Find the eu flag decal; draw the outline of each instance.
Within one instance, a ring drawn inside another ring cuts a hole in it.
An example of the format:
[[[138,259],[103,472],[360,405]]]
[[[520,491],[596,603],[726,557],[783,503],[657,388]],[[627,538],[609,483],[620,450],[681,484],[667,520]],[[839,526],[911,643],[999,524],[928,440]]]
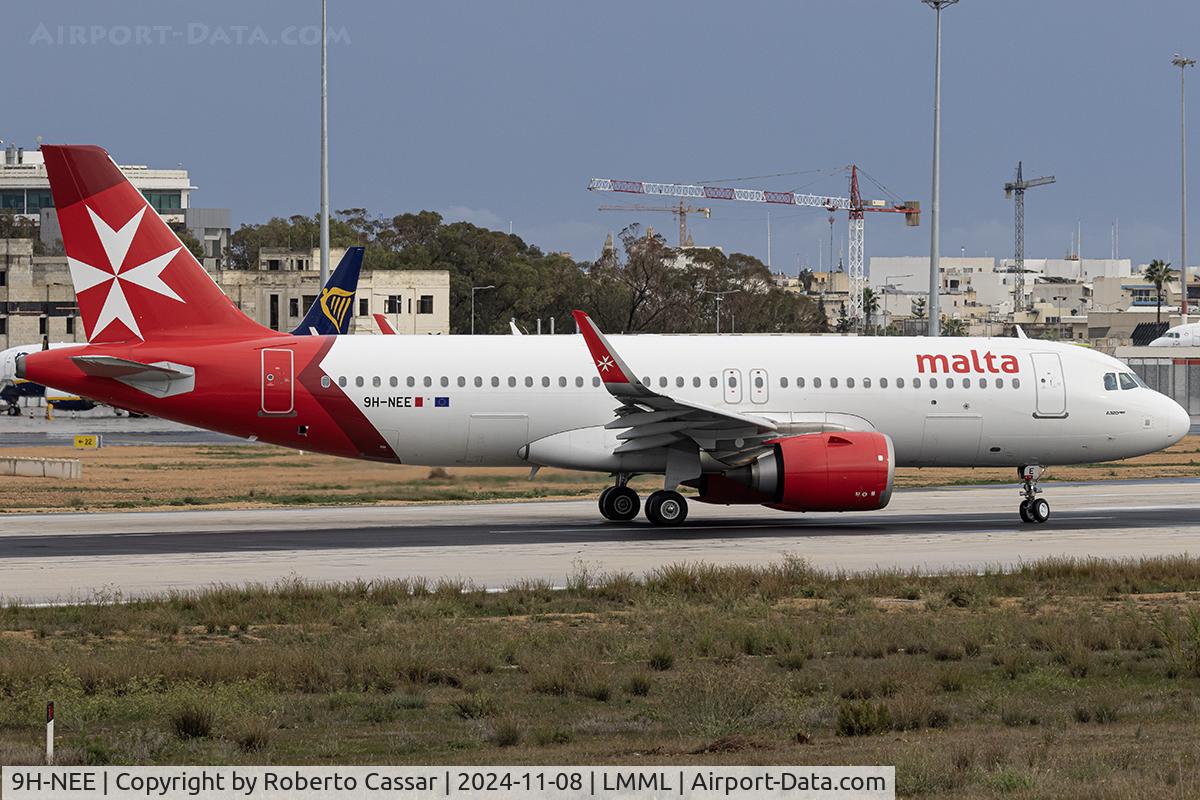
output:
[[[450,398],[448,397],[439,396],[434,398],[434,407],[450,407]]]

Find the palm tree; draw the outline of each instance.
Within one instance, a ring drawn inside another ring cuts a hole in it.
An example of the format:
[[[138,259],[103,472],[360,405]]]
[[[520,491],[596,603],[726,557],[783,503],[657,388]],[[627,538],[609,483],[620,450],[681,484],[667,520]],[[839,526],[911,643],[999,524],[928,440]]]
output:
[[[815,275],[811,269],[806,268],[799,271],[798,278],[805,294],[811,293]]]
[[[953,336],[958,337],[965,336],[967,332],[967,326],[964,320],[957,318],[951,318],[941,314],[940,330],[942,336]]]
[[[870,330],[872,317],[879,309],[879,300],[878,296],[871,287],[864,287],[862,293],[862,305],[864,316],[864,330]]]
[[[1163,300],[1163,293],[1164,285],[1176,279],[1170,267],[1170,263],[1157,259],[1153,259],[1143,272],[1143,277],[1154,285],[1156,290],[1156,323],[1161,322],[1161,308]]]

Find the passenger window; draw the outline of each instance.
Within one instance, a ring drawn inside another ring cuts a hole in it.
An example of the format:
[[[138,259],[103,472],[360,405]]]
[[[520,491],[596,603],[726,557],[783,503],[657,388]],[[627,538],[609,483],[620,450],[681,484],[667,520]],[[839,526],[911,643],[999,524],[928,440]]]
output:
[[[954,388],[954,378],[950,377],[946,379],[946,388]],[[931,384],[932,386],[932,381]]]
[[[929,387],[932,388],[937,388],[938,384],[938,382],[936,378],[930,378],[929,381]]]
[[[664,376],[660,376],[659,380],[659,384],[660,388],[665,388],[668,384],[668,379]]]
[[[439,382],[441,387],[445,388],[449,386],[449,379],[445,376],[441,376]]]
[[[534,380],[532,376],[525,376],[524,383],[527,388],[532,388],[534,384]]]
[[[838,379],[835,377],[831,377],[829,384],[831,388],[838,388]]]
[[[515,376],[508,376],[508,386],[511,388],[515,388],[517,385],[517,380]]]
[[[692,379],[693,388],[700,388],[702,384],[700,377],[696,376]]]
[[[1011,382],[1013,388],[1016,389],[1020,388],[1020,380],[1017,378],[1013,378]]]
[[[920,388],[921,386],[921,380],[919,377],[913,379],[913,388]]]
[[[432,378],[426,375],[423,379],[423,385],[426,387],[432,387]]]
[[[888,388],[888,379],[882,377],[879,381],[880,388]]]
[[[801,389],[805,387],[805,378],[799,376],[796,380],[796,387]]]
[[[1002,378],[995,378],[995,388],[999,389],[1003,388],[1004,382]]]
[[[788,382],[789,384],[788,378],[784,377],[780,377],[780,388],[788,388]]]
[[[474,379],[474,386],[477,388],[481,388],[483,385],[483,380],[481,376],[476,376]]]
[[[980,388],[985,389],[987,388],[987,378],[979,378],[978,383]]]
[[[677,375],[676,380],[676,387],[681,388],[685,386],[685,381],[683,377]]]
[[[542,376],[542,386],[547,389],[551,384],[551,379],[547,376]]]
[[[331,382],[329,376],[323,375],[320,381],[322,388],[330,388]]]
[[[732,374],[728,378],[728,386],[731,388],[736,388],[737,384],[736,378]]]
[[[412,376],[408,376],[406,379],[406,385],[409,387],[415,387],[415,378]]]
[[[1121,389],[1125,390],[1137,388],[1137,382],[1127,373],[1120,373],[1119,376]]]
[[[718,385],[718,379],[714,376],[709,378],[709,384],[711,388],[716,388]]]
[[[398,386],[399,382],[397,376],[391,376],[389,379],[389,385],[394,388]]]
[[[762,389],[764,385],[764,381],[761,375],[756,375],[754,381],[754,388],[758,389]]]
[[[576,376],[575,381],[576,388],[580,388],[584,386],[584,380],[582,376]]]
[[[341,387],[345,387],[347,384],[347,380],[345,376],[340,376],[338,379],[338,385]]]
[[[904,379],[902,378],[897,378],[896,380],[896,384],[897,388],[903,388],[904,386]]]
[[[357,376],[355,379],[355,383],[356,387],[364,387],[364,378],[361,376]]]
[[[499,387],[500,383],[500,380],[498,376],[491,376],[491,387]]]
[[[598,388],[601,384],[600,378],[597,376],[598,377],[593,377],[592,382],[593,386]]]
[[[854,388],[855,386],[855,379],[851,377],[852,378],[848,378],[846,382],[847,388]]]
[[[374,376],[372,379],[372,385],[377,388],[381,386],[382,382],[380,376]]]
[[[558,384],[560,388],[565,388],[568,384],[567,378],[564,376],[560,376]]]
[[[813,387],[818,389],[821,388],[822,384],[821,378],[815,376],[813,383]]]
[[[870,388],[871,386],[871,379],[868,377],[863,379],[863,387],[866,388]]]
[[[457,379],[457,386],[461,388],[466,386],[466,378],[460,375]]]

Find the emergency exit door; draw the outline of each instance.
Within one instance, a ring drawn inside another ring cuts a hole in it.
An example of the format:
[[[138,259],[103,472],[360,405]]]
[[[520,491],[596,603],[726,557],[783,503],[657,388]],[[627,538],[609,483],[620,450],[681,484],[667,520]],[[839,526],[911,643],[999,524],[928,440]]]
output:
[[[1067,417],[1065,384],[1060,357],[1055,353],[1032,353],[1036,393],[1037,417]]]
[[[293,413],[294,405],[293,353],[290,349],[275,349],[269,348],[261,350],[261,411],[265,414],[280,415]]]

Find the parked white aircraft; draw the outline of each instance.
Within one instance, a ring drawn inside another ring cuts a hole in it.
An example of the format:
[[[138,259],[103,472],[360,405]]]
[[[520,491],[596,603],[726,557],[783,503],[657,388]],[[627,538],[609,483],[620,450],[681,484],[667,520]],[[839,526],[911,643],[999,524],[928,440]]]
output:
[[[1150,342],[1148,346],[1153,347],[1177,347],[1200,346],[1200,323],[1191,323],[1172,327],[1161,336]]]
[[[646,498],[646,515],[656,525],[679,525],[688,513],[679,485],[696,487],[701,502],[759,504],[790,511],[866,511],[888,505],[896,466],[1019,467],[1024,484],[1021,518],[1044,523],[1051,512],[1037,485],[1045,466],[1124,458],[1156,451],[1180,440],[1189,431],[1190,417],[1175,401],[1146,387],[1124,364],[1090,349],[1033,339],[743,336],[603,336],[584,312],[574,312],[582,336],[291,336],[264,328],[246,317],[228,300],[102,149],[93,147],[42,146],[89,345],[30,353],[16,359],[16,375],[125,408],[288,447],[349,457],[435,466],[463,464],[552,466],[612,473],[616,482],[600,496],[600,512],[610,520],[630,520],[642,503],[627,481],[635,474],[663,475],[663,487]]]

